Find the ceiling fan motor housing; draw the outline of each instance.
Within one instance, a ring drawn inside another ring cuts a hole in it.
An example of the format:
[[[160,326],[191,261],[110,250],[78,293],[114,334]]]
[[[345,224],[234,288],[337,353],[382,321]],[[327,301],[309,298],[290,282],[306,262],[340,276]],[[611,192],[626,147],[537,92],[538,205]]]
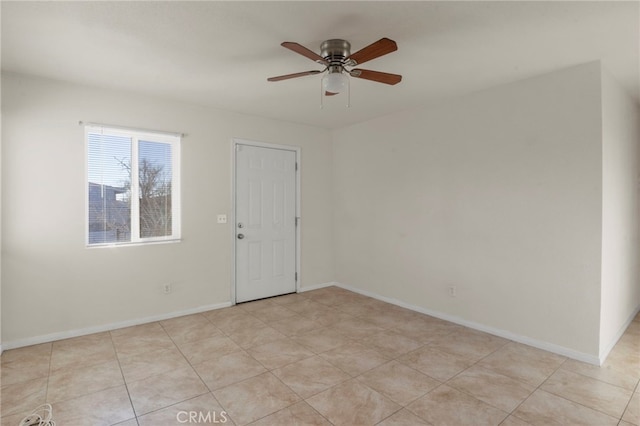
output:
[[[351,46],[348,41],[340,39],[332,39],[324,41],[321,45],[321,55],[329,64],[329,72],[341,72],[346,59],[351,55],[350,50]]]

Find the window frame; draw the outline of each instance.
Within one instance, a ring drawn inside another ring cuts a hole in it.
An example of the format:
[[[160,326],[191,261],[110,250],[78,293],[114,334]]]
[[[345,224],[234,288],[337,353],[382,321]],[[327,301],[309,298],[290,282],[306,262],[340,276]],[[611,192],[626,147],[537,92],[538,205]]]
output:
[[[94,124],[87,124],[84,129],[85,165],[84,187],[85,195],[85,248],[91,248],[144,245],[148,244],[177,242],[181,241],[181,187],[180,174],[181,164],[180,155],[182,138],[182,134],[168,133]],[[131,168],[130,241],[98,243],[90,243],[89,218],[90,203],[89,178],[89,134],[107,134],[112,136],[129,138],[131,142],[131,164],[136,166]],[[163,143],[171,145],[172,172],[171,189],[171,235],[156,237],[140,237],[140,228],[139,146],[139,141]]]

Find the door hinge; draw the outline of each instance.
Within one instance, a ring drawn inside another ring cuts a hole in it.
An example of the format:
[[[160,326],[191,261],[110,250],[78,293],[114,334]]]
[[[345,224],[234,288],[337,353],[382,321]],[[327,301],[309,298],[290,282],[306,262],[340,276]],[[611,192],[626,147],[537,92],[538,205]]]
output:
[[[295,225],[297,228],[299,221],[300,218],[299,217],[295,217]]]
[[[295,272],[295,280],[297,283],[298,279],[298,274],[299,273]]]
[[[296,161],[295,165],[295,169],[297,172],[298,168],[298,164]]]

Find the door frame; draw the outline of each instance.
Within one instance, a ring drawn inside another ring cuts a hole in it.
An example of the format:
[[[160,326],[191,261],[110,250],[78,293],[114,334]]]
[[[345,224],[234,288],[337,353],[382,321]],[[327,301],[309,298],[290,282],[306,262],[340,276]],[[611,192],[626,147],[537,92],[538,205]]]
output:
[[[234,137],[231,139],[231,186],[231,222],[230,236],[232,243],[231,268],[231,278],[230,289],[231,305],[236,305],[236,246],[237,242],[236,237],[237,226],[236,209],[236,154],[238,145],[245,145],[257,147],[284,150],[295,152],[297,166],[295,172],[295,180],[296,184],[295,193],[295,206],[297,222],[297,226],[295,226],[295,265],[297,277],[295,283],[296,293],[300,292],[301,270],[301,240],[300,236],[301,218],[300,198],[301,178],[301,148],[298,146],[268,143]]]

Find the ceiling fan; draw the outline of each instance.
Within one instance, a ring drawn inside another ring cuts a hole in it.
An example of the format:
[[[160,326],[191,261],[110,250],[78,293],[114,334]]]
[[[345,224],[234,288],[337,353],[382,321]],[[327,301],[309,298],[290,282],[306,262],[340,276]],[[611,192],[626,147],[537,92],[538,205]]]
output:
[[[399,83],[402,79],[401,75],[356,68],[348,69],[397,50],[397,44],[392,39],[383,38],[354,53],[350,52],[351,46],[348,41],[340,39],[332,39],[322,42],[320,49],[322,53],[318,54],[295,42],[282,42],[282,46],[325,66],[324,70],[312,70],[268,78],[267,80],[273,82],[310,75],[314,75],[327,72],[322,81],[322,87],[326,96],[336,95],[348,87],[349,76],[392,85]]]

